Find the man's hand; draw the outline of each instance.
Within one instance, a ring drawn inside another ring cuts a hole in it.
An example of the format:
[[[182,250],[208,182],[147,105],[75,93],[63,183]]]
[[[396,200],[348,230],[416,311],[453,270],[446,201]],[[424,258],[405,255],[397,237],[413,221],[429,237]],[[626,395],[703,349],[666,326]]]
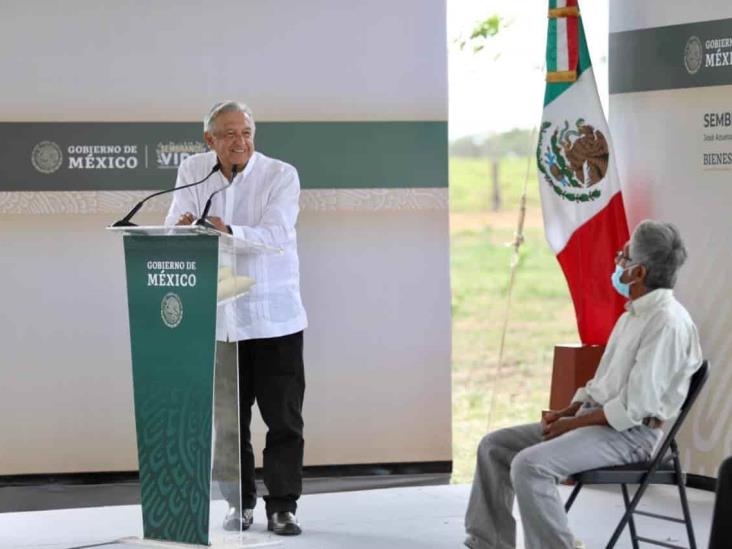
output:
[[[605,426],[609,425],[608,424],[603,408],[597,408],[589,412],[578,416],[569,417],[565,416],[560,416],[559,420],[556,420],[548,424],[544,422],[543,434],[545,440],[549,440],[575,429],[594,425]],[[569,411],[575,404],[564,410]]]
[[[230,234],[229,228],[223,221],[220,217],[214,216],[207,216],[206,220],[217,230],[226,234]]]
[[[191,225],[195,219],[195,218],[191,212],[186,212],[180,216],[176,225]]]
[[[543,437],[545,441],[550,440],[559,436],[578,427],[574,418],[560,418],[562,419],[556,420],[549,424],[545,424],[543,431]]]
[[[561,411],[548,410],[544,410],[541,412],[542,418],[542,422],[546,428],[547,427],[556,421],[561,417]]]
[[[542,423],[547,426],[555,422],[559,419],[565,417],[573,417],[582,404],[580,402],[576,402],[563,409],[559,410],[543,410],[541,413],[542,419]]]

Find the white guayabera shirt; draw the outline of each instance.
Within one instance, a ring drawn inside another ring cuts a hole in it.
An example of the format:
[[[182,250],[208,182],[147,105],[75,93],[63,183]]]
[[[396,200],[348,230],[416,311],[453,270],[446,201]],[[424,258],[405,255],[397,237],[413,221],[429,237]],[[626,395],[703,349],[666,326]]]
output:
[[[242,172],[236,176],[229,187],[215,196],[208,216],[219,216],[232,230],[233,236],[285,250],[283,254],[269,253],[257,253],[240,255],[237,260],[237,274],[245,274],[255,279],[255,284],[247,295],[230,303],[218,307],[217,328],[217,341],[232,341],[283,336],[303,330],[307,325],[307,317],[301,301],[299,283],[299,268],[295,226],[299,211],[300,184],[296,169],[291,165],[255,152]],[[216,190],[226,186],[229,181],[218,171],[203,184],[176,192],[165,220],[165,225],[175,225],[181,215],[189,211],[199,217],[208,198]],[[212,151],[187,157],[179,166],[176,187],[200,180],[209,174],[216,162],[216,154]]]
[[[697,330],[688,312],[674,297],[671,289],[657,289],[629,303],[626,311],[618,320],[612,332],[594,378],[576,392],[572,402],[584,402],[593,401],[602,406],[609,424],[619,432],[641,424],[646,417],[654,417],[666,421],[677,414],[687,395],[691,376],[701,363],[702,355]]]

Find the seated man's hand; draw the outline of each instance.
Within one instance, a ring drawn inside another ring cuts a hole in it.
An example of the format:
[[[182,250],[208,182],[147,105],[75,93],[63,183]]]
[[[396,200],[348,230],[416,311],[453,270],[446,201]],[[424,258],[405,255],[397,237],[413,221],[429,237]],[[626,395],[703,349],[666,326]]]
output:
[[[544,425],[543,433],[543,437],[545,441],[555,438],[575,428],[576,426],[572,418],[562,418],[559,420],[553,421],[552,423]]]
[[[566,417],[573,417],[581,406],[581,402],[574,402],[565,408],[558,410],[542,410],[542,422],[545,426],[556,422],[558,419]]]
[[[544,410],[541,412],[542,418],[542,422],[545,427],[553,423],[558,420],[561,416],[561,411],[548,410]]]

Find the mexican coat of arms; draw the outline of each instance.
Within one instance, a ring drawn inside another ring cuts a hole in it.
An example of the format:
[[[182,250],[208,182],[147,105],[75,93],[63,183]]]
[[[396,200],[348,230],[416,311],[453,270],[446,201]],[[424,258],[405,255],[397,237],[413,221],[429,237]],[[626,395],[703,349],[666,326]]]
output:
[[[603,133],[579,118],[572,127],[567,120],[563,125],[555,126],[550,122],[546,121],[542,123],[537,150],[537,160],[538,168],[544,179],[561,198],[574,202],[587,202],[597,200],[601,195],[600,188],[592,188],[604,179],[608,169],[609,157],[609,149],[607,141]],[[553,131],[548,131],[553,127]]]

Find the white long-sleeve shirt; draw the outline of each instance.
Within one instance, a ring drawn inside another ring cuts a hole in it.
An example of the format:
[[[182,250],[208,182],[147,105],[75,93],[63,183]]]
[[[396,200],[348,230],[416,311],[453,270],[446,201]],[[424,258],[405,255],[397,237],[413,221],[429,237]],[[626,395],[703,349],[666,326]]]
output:
[[[236,341],[249,339],[278,337],[303,330],[307,325],[307,317],[300,297],[299,268],[295,227],[299,211],[299,179],[296,169],[291,165],[255,152],[242,172],[236,176],[229,187],[215,196],[208,216],[219,216],[232,230],[233,236],[285,250],[282,254],[265,252],[237,255],[237,274],[253,277],[256,282],[247,295],[232,302],[218,307],[216,338],[221,341]],[[212,192],[227,185],[228,180],[218,171],[202,184],[176,192],[165,220],[165,225],[175,225],[181,215],[189,211],[198,217]],[[182,186],[205,178],[217,162],[213,151],[187,157],[179,166],[176,186]]]
[[[702,355],[697,330],[687,311],[674,297],[671,289],[657,289],[629,303],[626,311],[618,320],[613,330],[595,375],[584,387],[579,389],[573,398],[573,402],[594,402],[602,406],[609,425],[619,431],[640,425],[645,417],[653,417],[666,421],[677,414],[687,395],[691,376],[701,363]]]

